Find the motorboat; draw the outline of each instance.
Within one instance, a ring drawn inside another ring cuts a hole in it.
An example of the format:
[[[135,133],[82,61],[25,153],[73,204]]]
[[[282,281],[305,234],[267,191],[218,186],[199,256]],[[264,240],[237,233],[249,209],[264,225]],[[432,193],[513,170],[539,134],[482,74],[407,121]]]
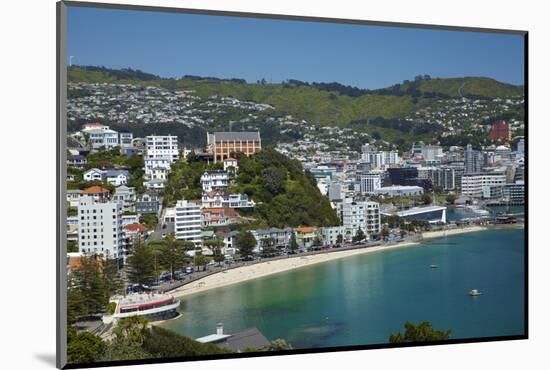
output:
[[[475,289],[471,289],[473,290],[470,290],[469,295],[472,296],[478,296],[482,294],[479,290]]]

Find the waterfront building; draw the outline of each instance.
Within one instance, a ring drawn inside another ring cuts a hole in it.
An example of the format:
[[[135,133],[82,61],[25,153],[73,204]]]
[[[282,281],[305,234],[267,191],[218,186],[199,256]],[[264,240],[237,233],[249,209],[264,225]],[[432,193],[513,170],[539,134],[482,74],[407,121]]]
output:
[[[152,135],[146,137],[145,140],[146,154],[144,159],[156,159],[161,158],[170,160],[170,163],[177,161],[179,157],[178,140],[177,136],[168,135],[164,136],[158,136]]]
[[[256,252],[261,252],[264,247],[268,246],[276,248],[283,248],[289,245],[291,236],[293,232],[293,228],[278,229],[280,228],[271,228],[269,229],[250,230],[253,236],[254,236],[257,242],[257,245],[255,249]]]
[[[201,216],[200,205],[191,202],[186,200],[181,200],[177,202],[175,209],[175,229],[176,239],[190,241],[196,244],[201,244]]]
[[[446,223],[446,207],[442,206],[433,206],[415,207],[403,211],[383,212],[384,216],[398,216],[407,220],[418,220],[427,221],[430,223]]]
[[[216,190],[221,190],[227,187],[229,183],[229,176],[226,170],[211,170],[206,172],[201,176],[200,180],[202,187],[203,192],[210,192]]]
[[[213,154],[214,162],[219,162],[231,157],[231,152],[238,152],[243,153],[248,156],[255,154],[261,150],[261,140],[259,131],[254,132],[216,132],[207,134],[207,152]]]
[[[379,205],[377,202],[367,201],[354,201],[350,198],[346,198],[342,205],[342,222],[344,233],[343,235],[345,240],[350,240],[355,236],[360,228],[366,236],[380,232],[380,216]]]
[[[321,233],[324,246],[325,245],[330,245],[332,246],[338,244],[338,236],[341,235],[341,239],[342,238],[340,242],[342,243],[344,239],[345,231],[344,226],[335,226],[331,227],[325,227],[321,228]]]
[[[177,309],[180,304],[179,300],[171,295],[156,293],[135,293],[119,297],[115,297],[109,302],[114,302],[116,305],[113,315],[106,315],[102,317],[105,324],[110,324],[119,319],[135,316],[141,316],[151,321],[169,319],[177,316]]]
[[[424,189],[419,186],[411,186],[391,185],[393,186],[382,187],[374,191],[375,195],[386,195],[391,197],[400,196],[412,196],[421,195],[424,193]]]
[[[91,255],[102,255],[107,258],[113,258],[121,260],[123,257],[122,243],[123,239],[122,220],[122,213],[121,206],[115,202],[105,201],[99,201],[90,196],[85,195],[80,200],[78,208],[79,226],[79,250],[82,254]]]
[[[241,353],[251,348],[260,350],[270,344],[269,340],[255,327],[251,328],[232,334],[225,334],[223,331],[223,325],[219,323],[216,329],[216,334],[213,334],[198,338],[195,340],[201,343],[211,343],[223,348],[227,349],[234,353]]]
[[[502,189],[506,183],[506,175],[503,173],[480,173],[478,174],[465,174],[462,178],[462,194],[475,198],[492,198],[502,196]]]
[[[507,202],[518,204],[523,204],[525,201],[525,186],[524,181],[517,181],[514,183],[508,183],[504,185],[503,192],[503,199]]]
[[[318,234],[317,232],[317,228],[312,226],[302,226],[304,227],[299,227],[295,229],[296,235],[296,242],[300,248],[308,248],[312,246],[314,241]]]
[[[122,212],[134,212],[135,210],[136,195],[135,188],[124,185],[117,187],[113,196],[113,201],[121,205]]]

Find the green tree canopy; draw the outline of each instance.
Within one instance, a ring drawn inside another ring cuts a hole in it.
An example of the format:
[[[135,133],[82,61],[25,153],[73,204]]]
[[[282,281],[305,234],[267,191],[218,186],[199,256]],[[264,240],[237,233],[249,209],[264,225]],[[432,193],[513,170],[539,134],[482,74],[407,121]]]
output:
[[[245,231],[240,233],[237,238],[237,247],[241,256],[247,256],[252,254],[254,249],[256,246],[256,240],[252,233],[248,231]]]
[[[406,328],[404,333],[399,332],[395,334],[390,334],[389,339],[389,343],[407,343],[416,342],[439,341],[450,339],[451,334],[451,330],[442,331],[434,329],[429,321],[424,321],[417,325],[407,321],[404,326]]]

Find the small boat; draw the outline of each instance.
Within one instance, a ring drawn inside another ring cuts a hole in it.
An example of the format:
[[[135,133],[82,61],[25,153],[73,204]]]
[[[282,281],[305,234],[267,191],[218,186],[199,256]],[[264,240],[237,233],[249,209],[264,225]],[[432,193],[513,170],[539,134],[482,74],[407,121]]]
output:
[[[434,269],[439,267],[439,266],[435,264],[431,264],[433,265],[430,265],[430,268]]]
[[[471,291],[470,289],[469,295],[472,296],[478,296],[482,294],[483,293],[479,292],[480,291],[476,289],[472,289]]]

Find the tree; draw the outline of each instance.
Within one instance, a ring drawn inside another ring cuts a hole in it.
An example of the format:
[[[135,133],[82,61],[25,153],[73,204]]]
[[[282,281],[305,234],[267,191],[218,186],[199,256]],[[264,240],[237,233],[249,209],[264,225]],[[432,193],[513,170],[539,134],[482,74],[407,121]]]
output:
[[[312,243],[313,246],[318,247],[322,246],[322,240],[320,236],[320,235],[317,234],[314,239]]]
[[[292,350],[293,348],[292,346],[283,339],[276,339],[272,341],[270,341],[272,342],[261,349],[264,351],[275,351]]]
[[[426,193],[422,195],[422,201],[424,205],[428,205],[432,203],[432,198],[428,193],[427,195]]]
[[[218,265],[221,265],[221,261],[222,263],[225,259],[225,257],[220,247],[216,247],[213,252],[214,253],[213,256],[214,261],[218,263]]]
[[[194,263],[199,269],[201,265],[202,267],[203,265],[203,271],[205,271],[205,267],[209,261],[209,260],[207,257],[200,254],[196,254],[194,258]]]
[[[358,242],[363,240],[367,237],[366,236],[362,229],[359,227],[354,237],[352,238],[353,242]]]
[[[295,232],[293,231],[291,235],[289,246],[290,250],[292,251],[296,251],[299,247],[297,243]]]
[[[67,253],[75,253],[79,251],[78,242],[74,240],[68,240],[67,243]]]
[[[449,339],[451,335],[451,330],[442,331],[433,329],[431,323],[427,321],[424,321],[417,325],[416,325],[408,321],[404,325],[405,329],[404,333],[399,332],[395,334],[390,334],[389,339],[389,343],[408,343],[417,342],[440,341]]]
[[[286,171],[282,168],[272,166],[265,169],[263,173],[263,178],[262,183],[264,188],[274,196],[278,194],[283,193],[285,189]]]
[[[145,225],[148,229],[153,230],[155,229],[158,223],[158,219],[156,215],[154,214],[142,214],[139,219],[140,223]]]
[[[339,244],[343,243],[343,236],[342,234],[338,234],[336,240],[337,244]]]
[[[155,279],[156,279],[155,272],[155,262],[152,248],[142,243],[138,237],[134,243],[133,252],[128,258],[128,278],[131,283],[141,284],[145,284]]]
[[[72,364],[83,363],[91,363],[100,359],[103,355],[107,347],[101,338],[88,332],[77,333],[75,329],[70,326],[67,331],[67,362]]]
[[[159,252],[158,253],[160,263],[162,266],[170,271],[172,279],[176,270],[178,266],[183,266],[185,254],[184,244],[181,240],[177,240],[174,233],[170,233],[164,240],[155,242],[149,243],[149,246],[156,248]]]
[[[256,240],[252,233],[250,231],[246,231],[240,233],[237,238],[237,247],[241,256],[247,256],[252,254],[254,249],[256,246]]]

